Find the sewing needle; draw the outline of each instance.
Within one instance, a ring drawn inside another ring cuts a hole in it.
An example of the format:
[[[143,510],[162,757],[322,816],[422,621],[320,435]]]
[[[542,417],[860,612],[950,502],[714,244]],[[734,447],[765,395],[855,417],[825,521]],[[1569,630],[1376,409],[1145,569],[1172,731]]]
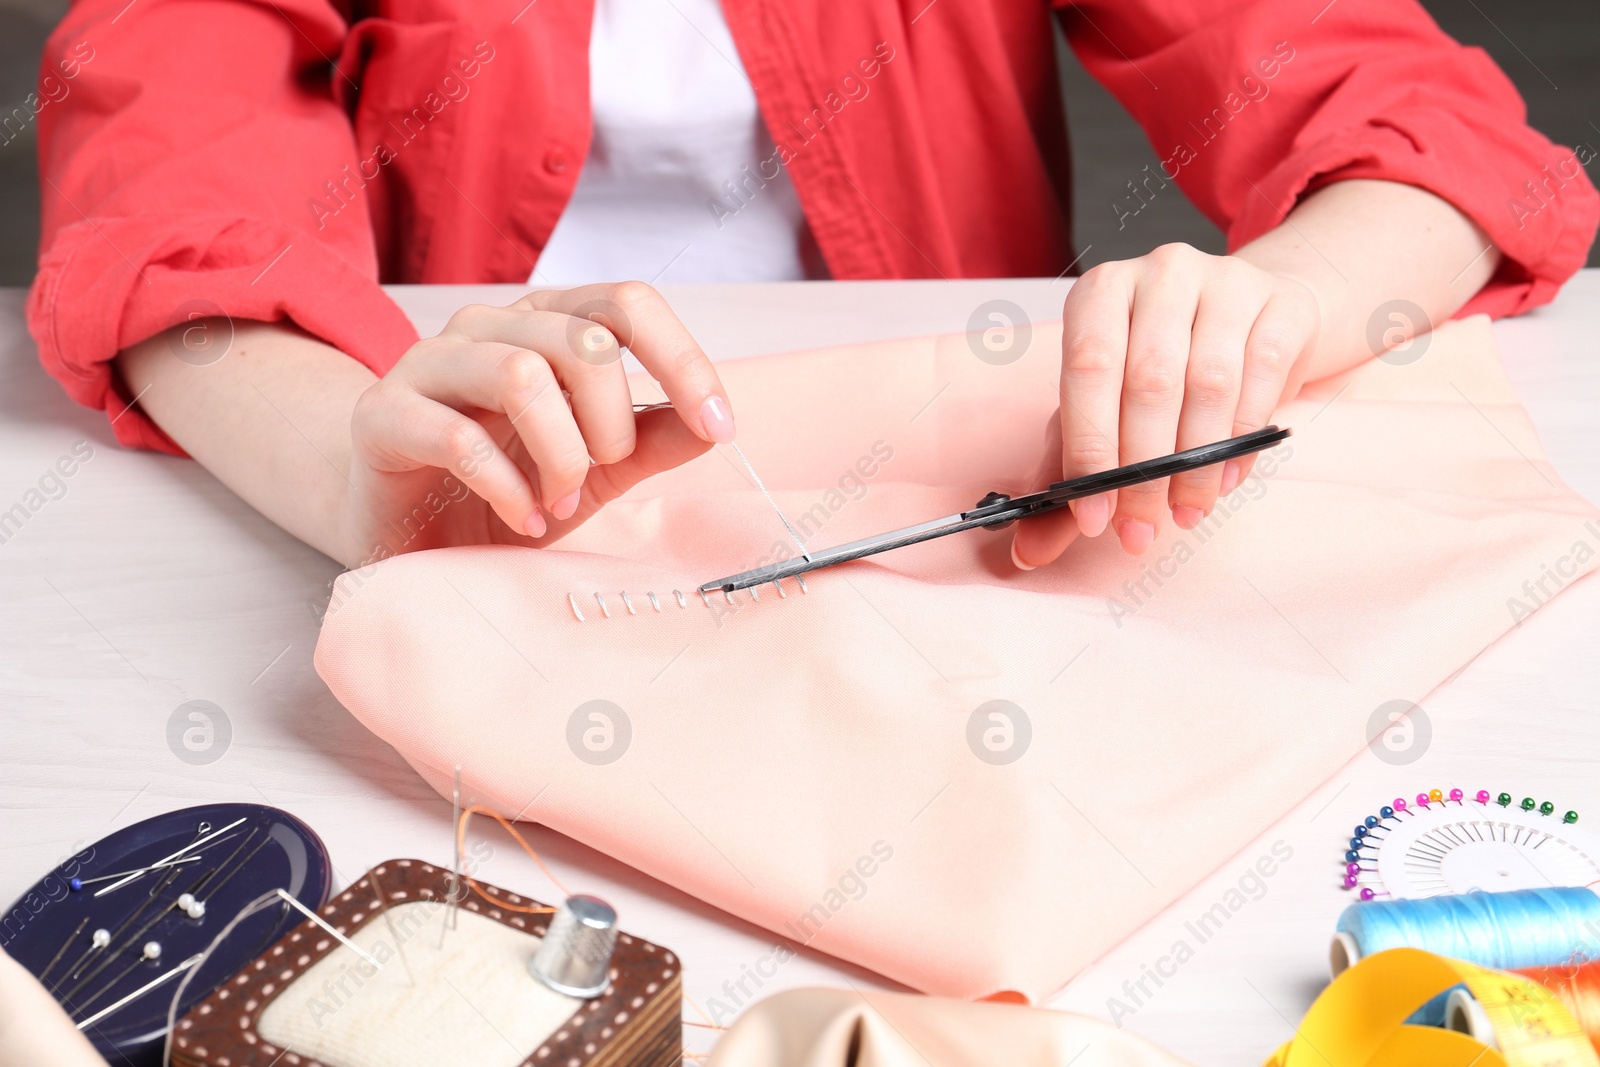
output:
[[[197,953],[170,970],[147,983],[131,993],[77,1024],[76,1028],[81,1032],[130,1003],[140,998],[191,968],[203,958],[204,953]]]
[[[455,765],[453,784],[453,808],[452,831],[454,854],[454,862],[450,881],[449,908],[445,921],[441,928],[439,947],[443,948],[446,931],[456,928],[457,905],[460,892],[461,856],[460,773],[460,765]]]
[[[277,895],[353,952],[376,970],[382,970],[381,964],[338,930],[283,888],[275,889]]]
[[[204,836],[155,863],[152,867],[156,868],[168,864],[196,848],[229,831],[246,821],[246,817],[241,817],[229,825]],[[139,877],[142,872],[134,872],[93,894],[96,898],[100,897]]]
[[[148,872],[199,860],[203,857],[196,855],[187,855],[169,862],[155,864],[133,870],[78,880],[78,887],[85,886],[122,877],[126,875],[141,875]]]

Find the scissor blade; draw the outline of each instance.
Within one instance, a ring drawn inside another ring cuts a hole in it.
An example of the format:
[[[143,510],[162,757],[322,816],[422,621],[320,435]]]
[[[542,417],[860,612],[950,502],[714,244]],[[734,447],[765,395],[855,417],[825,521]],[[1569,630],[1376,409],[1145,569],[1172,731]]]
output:
[[[699,587],[701,592],[731,592],[969,529],[1001,526],[1009,522],[1059,509],[1074,499],[1159,479],[1262,451],[1291,436],[1291,430],[1270,426],[1253,432],[1170,455],[1056,483],[1039,492],[1013,497],[990,493],[971,510],[827,549],[709,582]]]
[[[807,556],[795,557],[776,563],[705,583],[698,590],[706,592],[732,592],[799,575],[823,567],[930,539],[971,527],[960,513],[811,553]]]

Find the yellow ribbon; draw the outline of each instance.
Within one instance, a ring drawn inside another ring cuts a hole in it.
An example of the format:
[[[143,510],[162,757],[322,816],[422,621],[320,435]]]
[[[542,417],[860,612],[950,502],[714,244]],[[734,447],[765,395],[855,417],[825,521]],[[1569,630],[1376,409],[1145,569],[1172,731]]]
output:
[[[1381,952],[1363,960],[1337,977],[1316,1000],[1295,1035],[1266,1062],[1266,1067],[1580,1067],[1600,1067],[1600,1057],[1571,1014],[1549,990],[1522,976],[1488,969],[1414,949],[1402,948]],[[1405,1020],[1430,998],[1463,983],[1478,1001],[1493,1026],[1500,1049],[1491,1050],[1470,1036],[1434,1027],[1406,1025]]]

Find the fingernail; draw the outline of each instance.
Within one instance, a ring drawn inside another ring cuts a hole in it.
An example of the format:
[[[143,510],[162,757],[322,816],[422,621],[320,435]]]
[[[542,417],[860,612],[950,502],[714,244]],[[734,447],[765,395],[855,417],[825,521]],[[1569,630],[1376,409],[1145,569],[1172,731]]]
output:
[[[526,535],[536,539],[544,536],[547,531],[547,523],[542,513],[536,508],[524,522],[524,531]]]
[[[711,396],[704,401],[700,414],[703,428],[707,437],[716,443],[723,444],[733,441],[735,436],[734,423],[726,403],[720,396]]]
[[[580,500],[581,488],[556,501],[551,507],[552,514],[558,519],[564,520],[571,517],[577,509]]]
[[[1181,505],[1172,507],[1172,513],[1176,524],[1182,529],[1191,530],[1204,518],[1204,512],[1197,508]]]
[[[1016,542],[1014,538],[1010,548],[1011,559],[1014,565],[1019,569],[1023,571],[1030,571],[1035,569],[1035,565],[1029,564],[1020,559],[1017,552]]]
[[[1110,517],[1110,505],[1105,495],[1101,494],[1073,502],[1073,509],[1081,534],[1090,537],[1097,536],[1105,530]]]
[[[1224,466],[1220,494],[1227,495],[1239,484],[1241,467],[1237,461],[1227,461]]]
[[[1119,524],[1118,531],[1124,550],[1131,554],[1138,555],[1146,551],[1155,538],[1155,527],[1149,522],[1128,520]]]

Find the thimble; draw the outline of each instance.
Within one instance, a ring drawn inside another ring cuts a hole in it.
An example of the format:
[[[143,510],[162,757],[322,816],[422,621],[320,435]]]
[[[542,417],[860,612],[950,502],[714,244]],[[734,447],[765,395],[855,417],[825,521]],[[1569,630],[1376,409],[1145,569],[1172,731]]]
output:
[[[552,918],[546,934],[528,965],[531,973],[555,991],[578,998],[591,998],[603,992],[609,984],[610,962],[617,934],[615,910],[608,904],[595,896],[575,895],[568,898]]]

